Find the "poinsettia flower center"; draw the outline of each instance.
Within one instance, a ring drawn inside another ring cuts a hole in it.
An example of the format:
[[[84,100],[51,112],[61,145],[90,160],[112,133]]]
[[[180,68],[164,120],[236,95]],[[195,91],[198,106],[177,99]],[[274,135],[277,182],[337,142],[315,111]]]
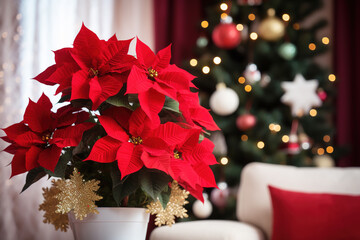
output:
[[[130,140],[133,144],[137,145],[142,144],[143,140],[142,141],[141,137],[136,137],[132,136]]]
[[[182,153],[176,150],[174,152],[174,158],[177,159],[181,159],[182,157]]]
[[[44,133],[41,137],[41,138],[44,142],[48,143],[48,142],[51,138],[52,137],[52,133],[46,132],[48,133]]]
[[[89,71],[89,77],[92,78],[96,76],[98,76],[99,72],[99,70],[96,70],[92,68],[90,68]]]
[[[149,68],[148,71],[148,76],[153,79],[153,78],[158,77],[158,72],[155,70],[151,68]]]

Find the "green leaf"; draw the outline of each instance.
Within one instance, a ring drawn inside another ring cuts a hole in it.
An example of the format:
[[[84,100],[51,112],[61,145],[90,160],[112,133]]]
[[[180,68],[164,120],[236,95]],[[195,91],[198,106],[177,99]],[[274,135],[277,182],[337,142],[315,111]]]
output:
[[[22,192],[24,191],[34,183],[36,182],[46,175],[44,168],[40,167],[36,168],[35,168],[29,171],[26,177],[26,181],[24,186],[21,191]]]
[[[128,100],[128,96],[120,95],[116,95],[111,97],[110,97],[105,101],[108,103],[114,106],[119,107],[125,107],[132,110],[132,106],[130,105]]]
[[[65,172],[69,162],[71,160],[72,156],[72,150],[71,148],[67,148],[62,150],[65,151],[60,157],[58,162],[53,172],[47,169],[44,169],[45,173],[52,177],[66,178],[65,177]]]
[[[150,170],[148,171],[144,171],[140,174],[139,179],[140,177],[140,185],[142,190],[146,193],[155,201],[157,200],[161,193],[161,192],[165,191],[168,186],[168,184],[171,180],[171,178],[166,174],[160,171],[154,170]]]
[[[62,103],[68,101],[69,101],[71,96],[69,95],[65,95],[63,96],[62,96],[58,102],[58,103]]]
[[[179,109],[179,102],[177,102],[177,101],[167,97],[165,101],[164,106],[163,108],[167,110],[169,110],[177,113],[181,113]]]
[[[138,175],[135,173],[130,175],[125,178],[125,180],[121,180],[121,176],[120,171],[116,168],[118,167],[113,167],[111,170],[111,176],[113,184],[113,189],[112,187],[113,195],[114,199],[118,205],[119,206],[120,206],[122,201],[125,197],[130,195],[134,193],[139,187],[139,182]]]
[[[169,202],[171,191],[171,190],[167,185],[167,188],[162,192],[161,193],[159,196],[159,200],[164,210],[166,207],[168,202]]]

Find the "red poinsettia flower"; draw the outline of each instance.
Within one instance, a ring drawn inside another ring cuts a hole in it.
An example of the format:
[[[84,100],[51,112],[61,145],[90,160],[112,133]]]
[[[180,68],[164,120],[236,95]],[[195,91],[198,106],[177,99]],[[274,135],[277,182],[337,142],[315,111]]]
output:
[[[126,81],[129,71],[136,60],[134,57],[127,54],[131,40],[122,41],[118,41],[112,38],[107,42],[99,39],[96,34],[89,30],[83,25],[79,33],[74,41],[74,47],[71,51],[71,55],[80,67],[81,69],[74,74],[72,80],[72,85],[71,100],[78,99],[91,99],[93,104],[92,108],[95,109],[104,101],[109,97],[118,93]]]
[[[86,160],[91,160],[103,163],[108,163],[117,160],[119,169],[121,173],[121,179],[127,175],[135,172],[142,168],[147,160],[146,156],[160,156],[166,154],[170,149],[167,142],[176,143],[181,140],[182,134],[177,132],[178,126],[174,123],[169,122],[161,125],[155,129],[151,129],[148,124],[151,123],[142,109],[138,108],[133,112],[125,108],[112,108],[104,113],[104,115],[98,117],[101,123],[108,135],[98,140],[95,144],[90,154]],[[162,166],[159,165],[157,169],[163,170]]]
[[[178,93],[179,109],[187,122],[192,125],[196,124],[206,128],[208,130],[213,131],[220,130],[216,123],[214,121],[209,111],[200,105],[199,100],[198,93],[194,93],[189,91],[179,91]]]
[[[89,129],[95,124],[89,122],[81,123],[88,118],[88,113],[73,108],[69,105],[61,108],[55,113],[51,111],[52,105],[48,97],[44,93],[36,103],[30,100],[25,112],[23,121],[19,123],[12,125],[4,130],[7,136],[3,139],[11,143],[9,147],[3,150],[14,155],[11,163],[12,167],[12,172],[11,177],[25,172],[37,167],[43,167],[53,172],[60,156],[62,148],[72,146],[78,145],[84,132]]]
[[[90,99],[93,104],[92,108],[95,110],[103,102],[109,97],[118,93],[126,80],[132,66],[136,60],[134,57],[127,54],[131,40],[120,41],[114,36],[107,41],[100,40],[97,35],[82,25],[83,26],[73,42],[74,48],[65,48],[54,52],[56,64],[50,67],[34,78],[42,83],[49,85],[60,84],[56,93],[63,92],[65,95],[70,93],[71,88],[71,100],[80,99]]]
[[[189,73],[175,66],[170,64],[171,52],[171,47],[169,46],[161,50],[155,55],[149,47],[139,40],[137,40],[136,49],[136,53],[139,64],[133,66],[127,81],[127,94],[138,94],[138,96],[141,107],[151,120],[155,123],[159,123],[159,119],[158,114],[161,110],[164,104],[166,96],[176,100],[178,90],[189,90],[190,87],[195,87],[191,82],[195,77]]]
[[[182,132],[186,133],[186,136],[182,138],[182,141],[179,141],[175,144],[167,142],[171,147],[171,151],[170,154],[159,156],[154,156],[148,155],[146,158],[145,166],[149,168],[155,168],[152,166],[162,166],[161,170],[167,173],[175,180],[186,189],[195,197],[202,201],[203,201],[203,197],[202,193],[204,187],[217,187],[213,173],[209,166],[210,165],[218,164],[212,152],[215,145],[210,140],[206,138],[199,143],[199,137],[201,130],[199,129],[182,129]],[[157,133],[159,137],[162,137],[161,133]]]

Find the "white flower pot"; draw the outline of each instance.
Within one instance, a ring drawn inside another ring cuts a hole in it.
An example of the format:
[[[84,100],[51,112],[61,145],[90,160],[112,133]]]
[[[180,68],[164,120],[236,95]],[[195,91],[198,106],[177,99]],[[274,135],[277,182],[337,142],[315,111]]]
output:
[[[68,213],[70,225],[73,232],[75,240],[145,240],[149,218],[149,213],[146,213],[146,208],[113,208],[102,207],[98,208],[99,214],[92,214],[82,220],[77,220],[72,212]]]

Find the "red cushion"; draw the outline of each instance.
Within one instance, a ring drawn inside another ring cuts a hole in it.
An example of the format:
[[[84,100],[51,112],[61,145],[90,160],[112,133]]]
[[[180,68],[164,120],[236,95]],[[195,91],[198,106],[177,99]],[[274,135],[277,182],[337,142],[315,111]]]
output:
[[[269,186],[273,208],[273,229],[272,240],[356,240],[360,240],[360,196],[318,193],[308,193],[289,191]]]

